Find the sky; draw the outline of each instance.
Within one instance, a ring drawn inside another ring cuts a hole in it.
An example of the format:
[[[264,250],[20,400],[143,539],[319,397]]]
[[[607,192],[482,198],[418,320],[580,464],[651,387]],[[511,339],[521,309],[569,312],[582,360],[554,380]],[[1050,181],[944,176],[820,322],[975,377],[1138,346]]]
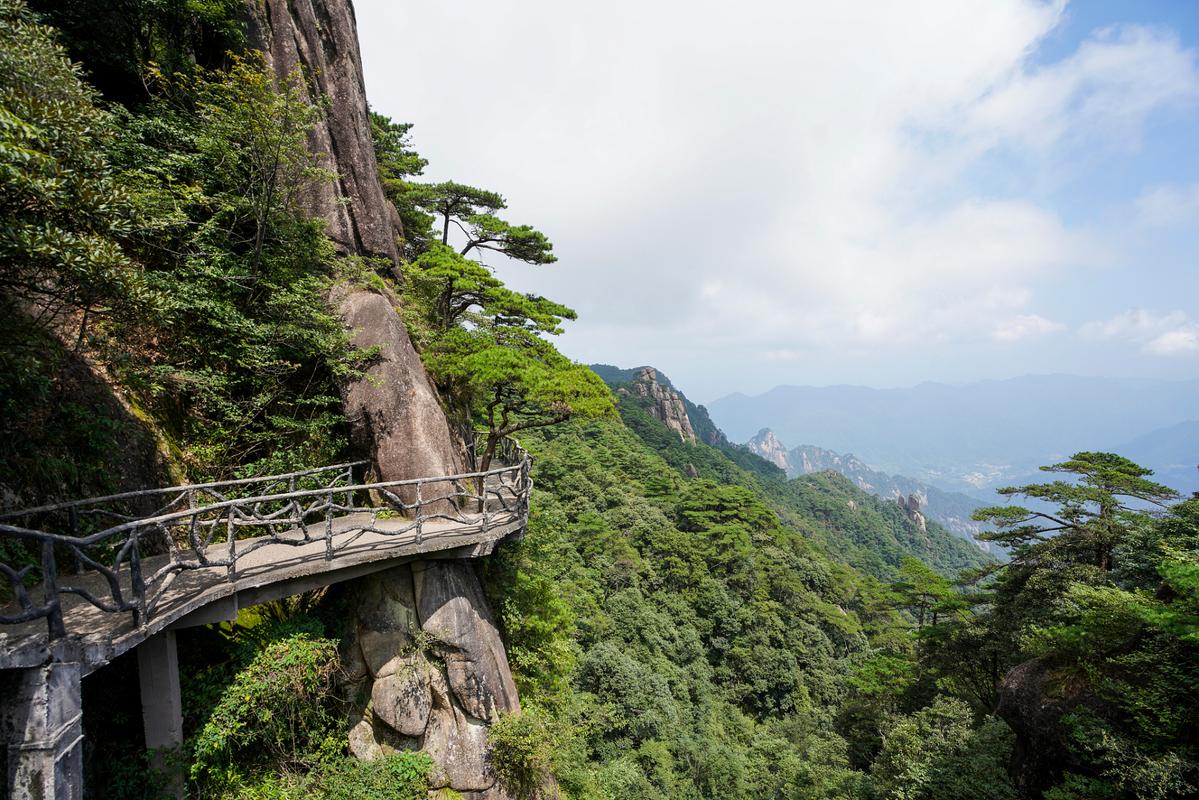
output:
[[[454,180],[498,191],[508,200],[507,220],[534,225],[551,237],[559,262],[546,266],[487,261],[510,286],[565,302],[580,314],[556,343],[578,361],[657,366],[697,402],[782,384],[904,386],[927,380],[961,382],[1034,373],[1194,378],[1199,368],[1199,3],[1160,0],[1045,2],[1041,0],[893,0],[692,2],[512,0],[356,0],[367,94],[375,110],[413,125],[413,144],[429,161],[424,180]]]

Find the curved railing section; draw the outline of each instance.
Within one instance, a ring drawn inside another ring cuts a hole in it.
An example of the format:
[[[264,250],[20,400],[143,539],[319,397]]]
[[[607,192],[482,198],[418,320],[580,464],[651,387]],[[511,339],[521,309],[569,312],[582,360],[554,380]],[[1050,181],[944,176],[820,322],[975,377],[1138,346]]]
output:
[[[159,600],[181,572],[206,569],[234,580],[240,560],[269,545],[305,546],[324,540],[324,559],[331,560],[368,532],[422,543],[428,530],[477,527],[481,532],[526,521],[531,487],[529,455],[517,444],[506,440],[496,454],[496,466],[485,471],[394,481],[366,482],[362,477],[369,463],[360,461],[265,477],[145,490],[0,513],[0,542],[6,539],[30,558],[17,567],[0,561],[0,572],[8,581],[7,607],[0,610],[0,626],[46,619],[51,639],[66,635],[61,596],[74,594],[104,612],[131,614],[135,627],[153,618]],[[101,592],[79,586],[81,575],[101,575]]]

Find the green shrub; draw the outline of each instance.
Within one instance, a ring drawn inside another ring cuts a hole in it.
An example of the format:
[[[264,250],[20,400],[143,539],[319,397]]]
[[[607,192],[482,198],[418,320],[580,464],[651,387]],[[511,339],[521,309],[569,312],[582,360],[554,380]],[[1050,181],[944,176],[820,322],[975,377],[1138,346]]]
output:
[[[270,643],[259,652],[228,686],[195,740],[191,770],[193,777],[221,782],[254,765],[268,764],[286,769],[306,769],[321,759],[321,754],[340,750],[343,721],[332,692],[340,665],[336,641],[300,633]]]
[[[545,718],[537,710],[529,709],[521,714],[505,714],[491,727],[488,736],[491,765],[503,787],[518,800],[538,800],[546,795],[545,788],[550,783],[554,749],[554,736]]]
[[[316,795],[326,800],[425,800],[428,792],[428,776],[433,766],[432,758],[424,752],[400,752],[376,761],[364,762],[352,757],[346,757],[328,762],[312,776],[310,788],[316,790]]]

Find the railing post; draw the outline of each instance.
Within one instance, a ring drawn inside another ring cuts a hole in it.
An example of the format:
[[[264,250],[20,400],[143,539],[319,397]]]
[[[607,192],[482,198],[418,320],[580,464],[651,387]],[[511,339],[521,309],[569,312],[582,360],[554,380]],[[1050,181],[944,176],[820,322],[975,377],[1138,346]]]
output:
[[[69,534],[73,538],[79,538],[80,532],[80,525],[78,507],[73,505],[69,508],[68,515]],[[71,549],[75,559],[75,570],[76,574],[81,574],[84,570],[82,558],[77,546]]]
[[[47,619],[50,639],[56,639],[65,636],[66,632],[57,585],[57,573],[53,541],[45,540],[42,545],[42,567],[44,579],[44,601],[48,610]]]
[[[418,546],[423,543],[423,512],[422,489],[422,483],[418,480],[416,484],[415,509],[416,513],[416,539]]]
[[[229,580],[234,580],[236,576],[236,544],[234,518],[234,505],[225,509],[226,517],[228,555],[227,576]]]
[[[147,614],[144,579],[142,573],[140,557],[140,540],[139,529],[135,528],[132,533],[133,542],[130,555],[130,568],[131,588],[134,596],[135,604],[133,611],[134,622],[135,626],[143,624],[147,621]]]
[[[529,505],[529,495],[531,487],[530,472],[530,458],[526,455],[522,460],[520,471],[519,484],[519,489],[521,500],[521,509],[527,513]]]
[[[489,529],[489,525],[488,490],[488,476],[484,474],[481,480],[482,525],[482,532],[486,533]]]
[[[327,500],[325,518],[325,531],[326,559],[330,561],[333,557],[333,529],[334,507],[333,509],[334,497],[333,492],[330,490],[327,496]]]
[[[196,512],[189,518],[188,529],[188,540],[190,545],[196,556],[199,563],[204,564],[208,562],[197,537],[198,521]],[[196,494],[194,489],[187,489],[188,510],[195,512],[197,508],[197,503]]]
[[[289,501],[292,512],[295,515],[297,524],[302,524],[302,515],[299,503],[294,496]],[[291,475],[288,480],[288,493],[293,495],[296,490],[296,475]]]

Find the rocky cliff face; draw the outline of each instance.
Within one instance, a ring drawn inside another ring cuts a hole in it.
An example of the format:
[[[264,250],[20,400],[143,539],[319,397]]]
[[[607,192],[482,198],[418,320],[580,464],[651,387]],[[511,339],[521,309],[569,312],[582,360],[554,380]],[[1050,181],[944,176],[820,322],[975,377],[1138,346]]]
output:
[[[342,254],[384,258],[394,266],[398,260],[397,238],[401,233],[399,216],[383,195],[373,148],[353,7],[348,0],[247,0],[249,45],[260,50],[282,83],[299,69],[311,82],[313,90],[329,100],[327,118],[311,133],[311,149],[324,156],[324,166],[337,174],[337,180],[313,185],[302,200],[308,212],[325,220],[329,236]],[[361,379],[347,383],[342,393],[357,448],[371,455],[380,479],[394,480],[458,472],[462,462],[459,444],[454,440],[435,391],[396,312],[394,299],[360,287],[342,286],[329,299],[359,346],[379,345],[380,357]]]
[[[791,476],[793,471],[786,449],[771,429],[764,428],[746,443],[746,447],[752,452],[760,456],[786,472]]]
[[[1045,661],[1034,659],[1017,666],[1008,672],[1000,684],[996,713],[1009,724],[1016,736],[1009,771],[1021,797],[1039,798],[1046,789],[1058,783],[1063,771],[1086,772],[1085,768],[1063,743],[1068,737],[1068,715],[1082,707],[1101,718],[1106,712],[1103,702],[1085,691],[1083,682],[1055,671]]]
[[[634,392],[638,397],[650,400],[649,413],[679,435],[683,441],[695,442],[697,438],[687,413],[684,401],[680,395],[672,389],[659,383],[656,370],[651,367],[643,367],[632,386]]]
[[[470,561],[419,561],[362,579],[350,586],[351,609],[343,642],[347,679],[361,712],[353,721],[349,746],[356,756],[368,761],[404,749],[422,749],[433,757],[436,765],[431,785],[434,789],[451,788],[470,800],[507,800],[508,795],[498,784],[488,762],[487,730],[501,713],[519,711],[519,702],[501,639]]]
[[[399,218],[385,198],[379,180],[371,136],[354,13],[349,0],[249,0],[249,46],[261,50],[282,83],[299,69],[317,92],[332,103],[326,120],[313,131],[310,144],[312,151],[326,155],[325,167],[337,173],[337,180],[313,184],[304,200],[310,212],[325,219],[327,232],[342,252],[385,257],[394,263],[398,256],[396,237],[401,232]]]

